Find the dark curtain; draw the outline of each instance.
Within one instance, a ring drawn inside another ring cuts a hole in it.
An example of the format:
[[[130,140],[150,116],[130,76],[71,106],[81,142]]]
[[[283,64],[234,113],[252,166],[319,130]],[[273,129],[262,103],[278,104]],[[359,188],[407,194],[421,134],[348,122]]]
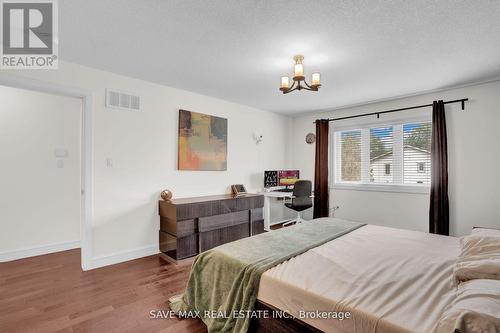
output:
[[[316,218],[329,216],[329,204],[328,159],[329,128],[329,121],[325,119],[316,120],[316,135],[315,158],[315,167],[314,190],[314,210],[313,217]]]
[[[447,147],[447,136],[445,110],[444,104],[441,99],[440,101],[433,101],[432,122],[431,166],[431,174],[430,207],[429,216],[429,232],[444,235],[449,235],[449,209],[448,186],[448,170]]]

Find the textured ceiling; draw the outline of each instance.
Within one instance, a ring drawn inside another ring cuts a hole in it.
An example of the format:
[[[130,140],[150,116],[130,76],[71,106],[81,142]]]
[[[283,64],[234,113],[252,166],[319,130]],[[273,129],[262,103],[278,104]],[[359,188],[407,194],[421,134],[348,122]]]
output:
[[[500,1],[479,0],[471,1],[444,0],[434,1],[407,0],[403,1],[340,1],[198,0],[155,1],[151,0],[61,0],[59,5],[60,56],[63,60],[167,85],[267,110],[290,114],[326,109],[448,87],[500,77]],[[297,53],[303,54],[306,74],[309,78],[313,69],[321,72],[323,86],[318,93],[304,91],[283,95],[278,89],[281,74],[291,74],[293,57]]]

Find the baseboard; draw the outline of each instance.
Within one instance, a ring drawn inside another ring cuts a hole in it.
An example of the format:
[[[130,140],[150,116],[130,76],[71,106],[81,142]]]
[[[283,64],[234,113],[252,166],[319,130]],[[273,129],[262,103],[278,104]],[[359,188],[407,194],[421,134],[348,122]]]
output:
[[[6,262],[25,258],[57,252],[64,251],[77,248],[80,248],[80,241],[72,241],[68,242],[63,242],[34,247],[26,248],[19,249],[0,252],[0,262]]]
[[[78,248],[80,248],[80,241],[72,241],[70,242],[64,242],[35,247],[0,252],[0,262],[6,262],[30,257],[68,250]],[[91,260],[89,269],[93,269],[119,263],[144,257],[159,253],[158,243],[153,245],[117,252],[109,255],[99,256]]]
[[[96,257],[92,259],[89,269],[93,269],[119,263],[144,257],[160,253],[158,244],[156,244],[147,246],[118,252],[108,255]]]

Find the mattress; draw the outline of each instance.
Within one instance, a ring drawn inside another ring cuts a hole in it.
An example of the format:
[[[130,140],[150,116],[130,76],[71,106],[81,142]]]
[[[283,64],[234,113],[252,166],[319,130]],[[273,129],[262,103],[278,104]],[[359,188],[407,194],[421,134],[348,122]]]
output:
[[[352,332],[356,333],[375,332],[387,333],[414,332],[432,332],[442,313],[455,296],[452,277],[452,267],[460,252],[459,242],[457,238],[371,225],[367,225],[352,232],[289,260],[267,271],[262,275],[258,295],[259,300],[279,309],[287,311],[304,322],[325,332]],[[339,319],[338,312],[350,313],[351,318]]]

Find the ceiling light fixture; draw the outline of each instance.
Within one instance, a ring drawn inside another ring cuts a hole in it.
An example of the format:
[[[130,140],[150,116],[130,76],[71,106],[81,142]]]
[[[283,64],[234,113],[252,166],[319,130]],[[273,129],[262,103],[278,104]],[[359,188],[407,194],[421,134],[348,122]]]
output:
[[[281,81],[280,90],[285,94],[289,93],[295,90],[301,90],[303,89],[313,91],[318,91],[319,87],[321,86],[320,81],[320,73],[316,72],[312,73],[310,86],[305,80],[303,60],[305,56],[301,55],[297,55],[293,57],[295,62],[294,69],[293,83],[290,87],[289,77],[285,76],[281,77]]]

